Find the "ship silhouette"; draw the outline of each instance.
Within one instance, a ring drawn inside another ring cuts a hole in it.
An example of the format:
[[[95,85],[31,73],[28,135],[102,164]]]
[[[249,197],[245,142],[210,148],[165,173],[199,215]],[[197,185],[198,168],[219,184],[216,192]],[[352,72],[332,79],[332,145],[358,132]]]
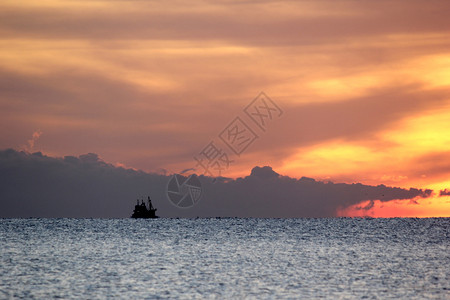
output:
[[[131,218],[157,218],[159,217],[155,215],[157,209],[153,207],[150,197],[148,197],[148,209],[143,199],[142,201],[141,199],[141,203],[139,203],[139,199],[137,200],[137,204],[136,204],[132,215]]]

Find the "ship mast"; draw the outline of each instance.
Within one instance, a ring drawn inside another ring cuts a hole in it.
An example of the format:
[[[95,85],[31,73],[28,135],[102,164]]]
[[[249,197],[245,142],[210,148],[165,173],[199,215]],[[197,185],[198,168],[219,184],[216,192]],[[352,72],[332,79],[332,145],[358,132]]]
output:
[[[154,208],[153,208],[151,200],[149,196],[148,197],[149,210],[154,210]]]

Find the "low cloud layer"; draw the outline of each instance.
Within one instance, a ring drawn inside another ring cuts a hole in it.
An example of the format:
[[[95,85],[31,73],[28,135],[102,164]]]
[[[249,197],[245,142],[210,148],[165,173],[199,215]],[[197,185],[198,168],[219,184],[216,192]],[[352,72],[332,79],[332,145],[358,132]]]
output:
[[[411,199],[431,196],[432,190],[391,188],[383,185],[373,186],[358,184],[345,184],[327,183],[304,177],[297,179],[279,175],[269,167],[255,167],[249,176],[235,180],[222,178],[214,181],[210,178],[200,177],[203,190],[202,200],[191,209],[180,209],[170,204],[166,197],[166,187],[170,176],[149,173],[114,166],[103,161],[95,154],[91,153],[75,157],[54,158],[37,153],[32,154],[9,149],[0,151],[0,217],[91,217],[114,218],[130,217],[136,198],[151,196],[160,216],[165,217],[329,217],[337,215],[338,210],[369,200],[389,201],[399,199]]]

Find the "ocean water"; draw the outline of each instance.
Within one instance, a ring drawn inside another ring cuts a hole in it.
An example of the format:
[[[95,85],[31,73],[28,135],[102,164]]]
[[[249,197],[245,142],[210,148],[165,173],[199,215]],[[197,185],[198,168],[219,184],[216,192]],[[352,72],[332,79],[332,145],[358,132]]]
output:
[[[49,299],[53,298],[74,299],[99,299],[110,298],[133,299],[182,299],[201,298],[236,299],[349,298],[384,299],[388,298],[417,299],[431,298],[450,299],[450,218],[414,219],[367,219],[337,218],[333,219],[159,219],[145,220],[123,219],[0,219],[0,298]]]

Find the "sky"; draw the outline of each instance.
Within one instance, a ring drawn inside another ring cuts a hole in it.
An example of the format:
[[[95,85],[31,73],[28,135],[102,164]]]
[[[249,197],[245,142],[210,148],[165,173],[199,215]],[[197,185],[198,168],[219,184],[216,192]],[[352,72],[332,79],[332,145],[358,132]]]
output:
[[[361,199],[335,213],[344,216],[370,215],[383,217],[398,216],[450,216],[450,197],[440,191],[450,188],[450,4],[445,1],[123,1],[6,1],[0,2],[0,149],[11,149],[57,158],[95,153],[102,161],[115,167],[136,170],[163,176],[194,168],[196,173],[203,173],[197,160],[213,142],[229,160],[220,175],[234,179],[245,178],[255,166],[269,166],[277,173],[292,179],[306,177],[322,182],[343,183],[434,190],[432,195],[406,200]],[[236,124],[240,121],[254,135],[243,138],[243,147],[234,150],[224,141]],[[273,110],[262,129],[252,111],[262,98]]]

